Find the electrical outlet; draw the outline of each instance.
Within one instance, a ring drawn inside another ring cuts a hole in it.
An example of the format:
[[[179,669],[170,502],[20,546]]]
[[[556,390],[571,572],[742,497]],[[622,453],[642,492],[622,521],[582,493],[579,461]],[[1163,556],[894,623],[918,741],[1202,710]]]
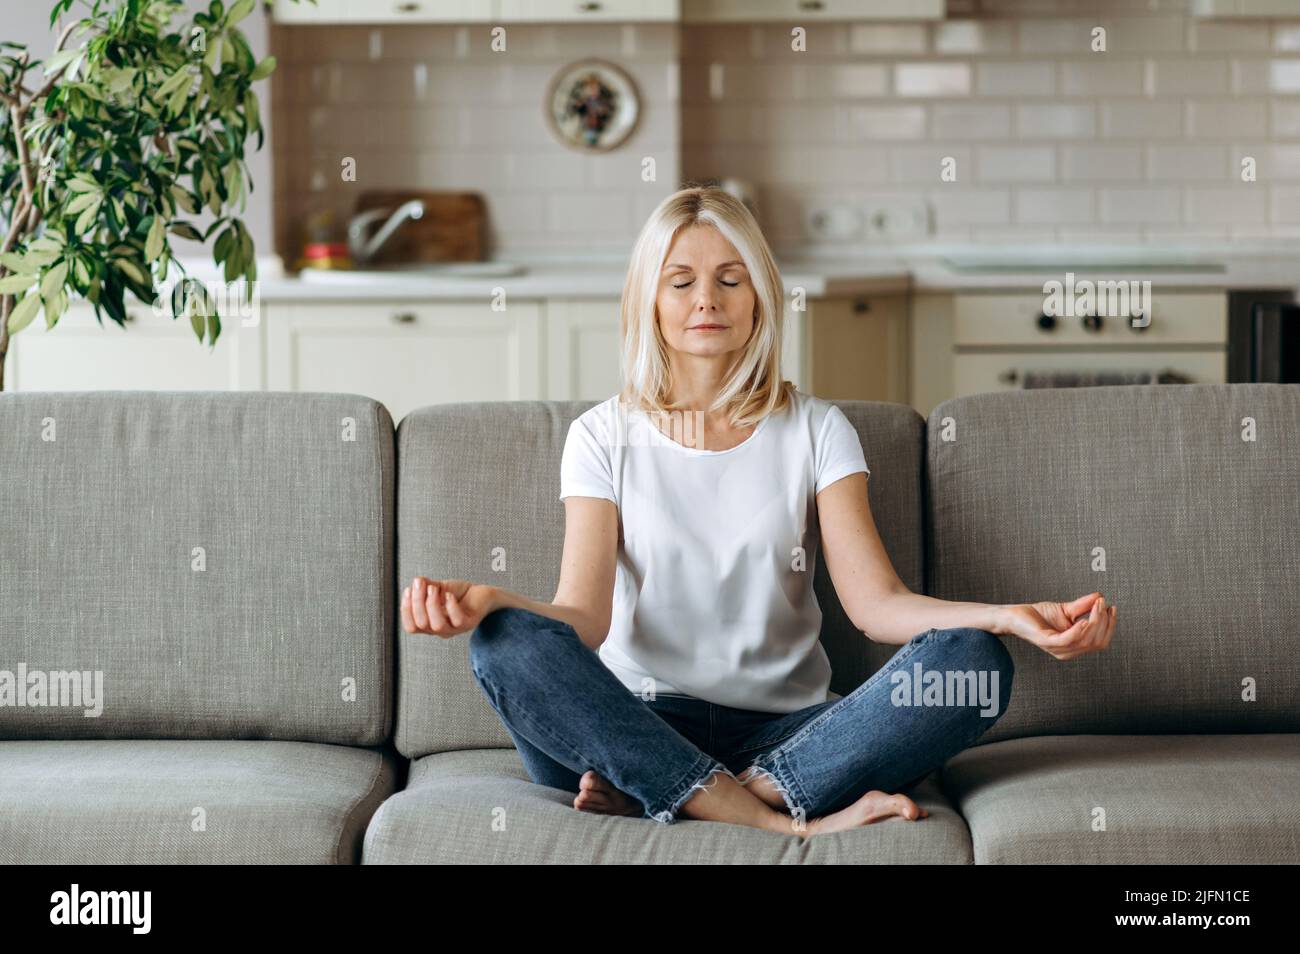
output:
[[[863,210],[867,239],[872,240],[887,240],[891,241],[923,239],[931,234],[929,207],[924,199],[903,197],[893,198],[885,197],[868,203]]]
[[[805,215],[805,228],[809,237],[817,241],[843,241],[861,238],[863,233],[863,220],[861,210],[849,205],[815,205],[808,208]]]

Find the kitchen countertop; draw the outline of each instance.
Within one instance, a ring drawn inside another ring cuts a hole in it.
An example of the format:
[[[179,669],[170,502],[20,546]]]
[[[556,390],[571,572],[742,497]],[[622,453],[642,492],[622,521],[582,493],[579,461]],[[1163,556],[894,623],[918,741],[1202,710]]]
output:
[[[996,291],[1042,292],[1045,281],[1066,281],[1067,270],[1073,272],[1076,280],[1150,280],[1153,290],[1178,288],[1187,289],[1279,288],[1300,291],[1300,244],[1291,246],[1276,242],[1251,245],[1238,242],[1228,246],[1151,247],[1136,245],[1086,246],[1002,246],[942,245],[902,246],[845,257],[805,250],[797,257],[777,258],[787,293],[800,286],[810,298],[913,292]],[[517,298],[620,298],[626,273],[626,256],[604,252],[580,257],[508,258],[526,267],[520,275],[465,277],[398,274],[329,276],[317,281],[284,274],[278,258],[259,258],[261,300],[330,301],[436,300],[479,299],[491,296],[498,287]],[[217,274],[210,262],[186,262],[196,278],[212,278]]]

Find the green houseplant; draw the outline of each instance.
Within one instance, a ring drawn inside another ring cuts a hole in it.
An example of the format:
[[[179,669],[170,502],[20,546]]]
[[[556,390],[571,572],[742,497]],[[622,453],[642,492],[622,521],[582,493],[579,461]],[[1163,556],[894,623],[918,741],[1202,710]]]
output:
[[[212,253],[227,283],[240,280],[250,301],[256,275],[253,242],[236,211],[242,211],[252,185],[244,158],[245,140],[255,135],[260,150],[264,137],[254,84],[273,72],[274,56],[257,62],[237,24],[253,10],[257,0],[238,0],[228,6],[217,0],[185,21],[183,0],[81,0],[87,15],[63,27],[47,59],[34,61],[22,44],[0,41],[0,390],[9,339],[43,312],[47,326],[53,328],[74,294],[90,301],[101,324],[104,315],[124,326],[126,293],[152,306],[157,288],[177,275],[170,304],[173,317],[187,315],[200,342],[214,345],[222,327],[211,294],[173,259],[169,234],[204,243],[215,234]],[[77,0],[56,0],[50,18],[51,30]],[[203,231],[183,217],[207,209],[213,218]]]

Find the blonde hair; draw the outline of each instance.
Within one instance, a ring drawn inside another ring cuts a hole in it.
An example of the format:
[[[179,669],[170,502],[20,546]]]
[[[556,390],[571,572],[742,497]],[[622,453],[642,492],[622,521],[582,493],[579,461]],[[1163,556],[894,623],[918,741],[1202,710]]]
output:
[[[623,380],[620,402],[659,416],[681,410],[680,403],[667,402],[672,383],[667,347],[655,316],[660,274],[671,245],[680,231],[696,224],[712,226],[736,248],[749,273],[755,293],[755,322],[750,338],[733,365],[709,411],[725,410],[733,427],[746,427],[792,404],[795,384],[780,378],[784,288],[770,248],[750,210],[730,193],[713,186],[686,186],[663,200],[651,213],[633,247],[621,301],[621,361]]]

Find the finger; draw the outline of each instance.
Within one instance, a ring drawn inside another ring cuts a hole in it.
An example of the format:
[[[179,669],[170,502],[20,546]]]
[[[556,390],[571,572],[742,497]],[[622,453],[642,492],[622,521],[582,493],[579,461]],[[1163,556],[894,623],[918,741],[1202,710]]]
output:
[[[448,619],[450,620],[454,628],[461,629],[466,625],[466,618],[455,595],[448,590],[445,594],[445,607]]]
[[[1101,596],[1100,592],[1095,591],[1079,598],[1069,605],[1072,611],[1070,617],[1072,621],[1087,613],[1095,602]]]
[[[1076,620],[1069,628],[1044,640],[1044,645],[1049,648],[1058,648],[1072,646],[1079,637],[1080,633],[1084,631],[1089,622],[1089,617],[1085,615]]]
[[[442,589],[439,581],[433,581],[429,587],[426,607],[434,633],[439,634],[449,628],[442,604]]]
[[[411,609],[411,595],[410,586],[403,590],[400,607],[401,617],[404,629],[408,632],[414,632],[416,628]]]
[[[429,619],[426,608],[427,585],[424,578],[416,576],[412,585],[411,607],[414,620],[419,631],[431,634]]]
[[[1083,641],[1082,648],[1086,651],[1092,651],[1098,640],[1104,633],[1105,626],[1107,625],[1109,616],[1104,599],[1099,598],[1094,604],[1090,614],[1090,622],[1087,628],[1087,634]]]

